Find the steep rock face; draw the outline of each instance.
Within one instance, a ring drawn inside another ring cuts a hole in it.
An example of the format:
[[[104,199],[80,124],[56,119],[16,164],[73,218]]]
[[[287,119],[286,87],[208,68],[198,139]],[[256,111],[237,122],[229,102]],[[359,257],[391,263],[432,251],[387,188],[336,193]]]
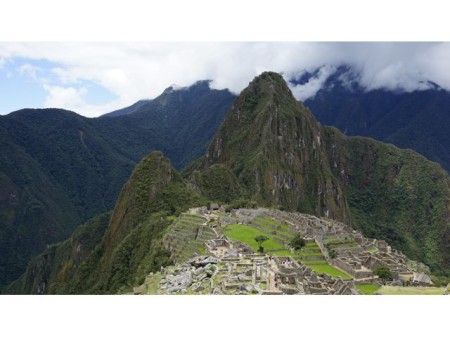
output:
[[[349,221],[347,204],[338,181],[332,176],[328,161],[321,147],[321,128],[307,109],[296,101],[280,74],[268,72],[256,77],[234,102],[231,110],[210,144],[206,157],[202,165],[206,167],[216,164],[222,164],[230,168],[247,192],[247,196],[266,206],[281,206],[287,210],[311,213],[330,217],[345,221]]]

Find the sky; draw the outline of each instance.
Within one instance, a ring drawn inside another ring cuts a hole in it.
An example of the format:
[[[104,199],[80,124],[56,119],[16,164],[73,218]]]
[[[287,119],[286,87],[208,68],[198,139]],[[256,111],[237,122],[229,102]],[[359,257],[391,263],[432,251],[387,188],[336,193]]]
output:
[[[172,85],[189,86],[199,80],[212,80],[211,87],[215,89],[227,88],[237,95],[257,75],[264,71],[282,72],[286,80],[295,79],[305,71],[312,71],[321,67],[316,77],[304,85],[291,88],[297,99],[304,100],[313,96],[336,67],[343,64],[349,65],[359,73],[361,85],[368,90],[382,88],[389,90],[422,90],[426,88],[424,81],[432,81],[446,89],[450,89],[450,74],[447,70],[450,57],[450,43],[342,42],[65,42],[1,42],[0,47],[0,114],[5,114],[23,108],[44,108],[51,107],[68,109],[89,117],[94,117],[132,104],[141,99],[151,99],[161,94],[164,89]]]

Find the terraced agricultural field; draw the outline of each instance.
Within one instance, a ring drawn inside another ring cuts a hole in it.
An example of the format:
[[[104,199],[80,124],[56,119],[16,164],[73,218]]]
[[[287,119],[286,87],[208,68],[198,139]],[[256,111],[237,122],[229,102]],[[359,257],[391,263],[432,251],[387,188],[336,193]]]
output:
[[[164,239],[165,244],[168,245],[172,253],[171,258],[176,262],[180,262],[189,259],[197,254],[201,255],[205,253],[205,249],[204,242],[211,239],[215,238],[216,236],[215,232],[210,228],[204,225],[207,219],[202,216],[191,214],[181,214],[168,229],[168,231]]]
[[[380,288],[377,284],[373,284],[369,283],[371,284],[364,284],[356,285],[357,290],[361,292],[362,294],[367,295],[371,295]]]
[[[321,265],[307,265],[318,274],[322,274],[323,273],[328,275],[334,278],[341,277],[345,280],[353,278],[349,275],[327,264],[323,264]]]

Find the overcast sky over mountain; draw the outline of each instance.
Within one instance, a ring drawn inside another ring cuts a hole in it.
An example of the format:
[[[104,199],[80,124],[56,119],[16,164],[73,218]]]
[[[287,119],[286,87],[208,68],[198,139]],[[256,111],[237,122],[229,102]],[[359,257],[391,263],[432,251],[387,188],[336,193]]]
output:
[[[450,74],[447,70],[450,57],[450,43],[246,43],[186,43],[45,43],[34,42],[30,43],[0,43],[0,115],[25,107],[55,107],[69,109],[86,116],[97,116],[131,104],[140,99],[154,98],[170,85],[188,86],[198,80],[207,79],[213,80],[211,87],[220,89],[227,88],[236,93],[243,89],[256,75],[267,70],[282,72],[286,79],[296,78],[306,71],[311,71],[325,65],[314,79],[305,85],[292,88],[296,98],[303,100],[314,95],[321,85],[337,66],[346,63],[359,72],[361,84],[368,89],[382,88],[412,91],[426,88],[425,80],[433,81],[446,89],[450,89]]]

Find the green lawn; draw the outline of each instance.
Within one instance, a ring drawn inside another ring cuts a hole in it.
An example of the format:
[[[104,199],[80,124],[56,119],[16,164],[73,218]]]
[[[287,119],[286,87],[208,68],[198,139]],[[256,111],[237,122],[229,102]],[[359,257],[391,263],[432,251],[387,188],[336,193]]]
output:
[[[257,251],[259,247],[257,242],[253,239],[257,236],[265,236],[270,239],[266,241],[262,244],[265,250],[272,249],[278,249],[282,250],[286,247],[282,244],[273,240],[273,235],[265,233],[253,227],[247,226],[245,225],[233,224],[226,227],[224,234],[232,240],[241,242],[249,244],[252,249]]]
[[[318,265],[328,265],[326,260],[306,260],[301,262],[307,266]]]
[[[362,294],[367,295],[371,295],[380,288],[377,284],[362,284],[360,285],[356,285],[357,290],[361,292]]]
[[[375,292],[378,294],[385,295],[442,295],[446,289],[443,287],[439,288],[433,287],[399,287],[387,286],[383,286]]]
[[[324,265],[308,265],[308,267],[315,271],[315,272],[319,274],[323,273],[328,275],[332,277],[336,277],[340,276],[344,279],[351,279],[353,278],[349,275],[327,264],[322,264]]]

